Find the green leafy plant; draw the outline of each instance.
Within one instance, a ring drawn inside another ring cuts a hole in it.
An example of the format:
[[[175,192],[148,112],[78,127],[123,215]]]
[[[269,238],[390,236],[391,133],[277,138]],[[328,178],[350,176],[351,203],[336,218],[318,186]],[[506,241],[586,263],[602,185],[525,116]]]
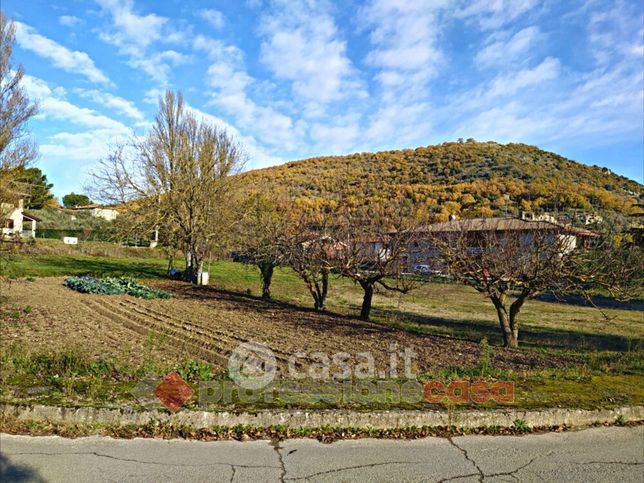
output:
[[[164,299],[173,298],[172,294],[148,287],[131,278],[127,277],[111,278],[98,278],[86,276],[84,277],[71,277],[65,280],[64,285],[81,293],[108,295],[125,294],[134,296],[139,298],[148,299],[160,298]]]
[[[212,379],[213,377],[212,369],[209,364],[200,362],[193,360],[187,360],[182,366],[177,369],[177,373],[184,379],[190,381],[207,381]]]
[[[513,421],[513,425],[514,429],[520,432],[530,432],[531,430],[527,423],[523,420],[521,419],[517,419]]]

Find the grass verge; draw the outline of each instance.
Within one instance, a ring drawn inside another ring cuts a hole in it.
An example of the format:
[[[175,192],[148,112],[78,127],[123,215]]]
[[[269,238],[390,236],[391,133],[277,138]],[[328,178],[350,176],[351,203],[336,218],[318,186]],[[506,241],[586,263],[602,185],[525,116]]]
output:
[[[315,439],[324,443],[331,443],[337,440],[370,438],[383,439],[418,439],[430,437],[441,437],[445,438],[468,435],[520,435],[529,433],[562,432],[575,429],[565,425],[557,426],[529,427],[516,423],[511,427],[488,426],[472,429],[464,429],[451,426],[425,427],[413,427],[393,430],[356,428],[291,428],[283,426],[273,426],[266,428],[258,428],[249,426],[217,427],[196,430],[189,427],[157,423],[140,426],[132,425],[110,425],[93,423],[77,424],[25,421],[7,419],[0,422],[0,431],[9,434],[27,434],[33,436],[55,435],[70,438],[98,435],[125,439],[142,438],[182,439],[207,441],[230,440],[244,441],[253,440],[264,440],[281,441],[286,439],[299,438]],[[638,426],[644,422],[622,422],[617,420],[612,424],[595,424],[591,427],[608,426]]]

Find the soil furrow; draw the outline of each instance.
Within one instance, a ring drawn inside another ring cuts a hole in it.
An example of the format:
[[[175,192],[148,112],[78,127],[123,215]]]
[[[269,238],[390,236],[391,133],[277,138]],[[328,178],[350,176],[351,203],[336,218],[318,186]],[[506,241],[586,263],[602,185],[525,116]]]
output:
[[[183,352],[188,352],[196,358],[200,358],[224,367],[227,365],[227,359],[221,354],[185,339],[185,334],[182,334],[178,331],[169,329],[158,324],[152,324],[148,325],[143,322],[135,322],[132,317],[128,317],[128,314],[124,315],[120,314],[112,307],[101,304],[98,300],[92,301],[85,301],[91,308],[104,317],[110,320],[118,322],[143,336],[147,337],[151,328],[157,330],[175,343],[171,350]]]

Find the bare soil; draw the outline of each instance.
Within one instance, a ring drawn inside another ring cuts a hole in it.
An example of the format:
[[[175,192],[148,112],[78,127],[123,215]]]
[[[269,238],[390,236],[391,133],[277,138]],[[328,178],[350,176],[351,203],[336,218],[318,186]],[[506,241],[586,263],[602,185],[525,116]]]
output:
[[[438,336],[418,335],[330,313],[321,313],[282,303],[268,302],[242,294],[192,286],[184,283],[171,281],[155,281],[152,286],[175,293],[176,298],[167,300],[144,300],[126,296],[107,296],[80,294],[63,286],[63,278],[42,278],[29,281],[3,282],[0,314],[1,320],[0,335],[3,347],[14,342],[26,345],[32,351],[76,349],[98,358],[121,357],[135,364],[153,356],[168,362],[195,359],[206,361],[217,369],[225,370],[230,353],[243,342],[256,342],[264,344],[274,351],[280,370],[285,370],[289,356],[298,352],[307,354],[300,361],[305,365],[314,361],[310,353],[320,352],[330,355],[340,352],[352,354],[354,363],[361,361],[359,353],[370,352],[375,360],[377,372],[389,369],[391,350],[402,351],[406,348],[413,350],[416,371],[421,373],[448,367],[473,368],[480,364],[480,346],[474,342]],[[543,356],[531,351],[494,348],[493,368],[519,370],[556,367],[572,364],[570,359]],[[402,357],[398,368],[402,372]]]

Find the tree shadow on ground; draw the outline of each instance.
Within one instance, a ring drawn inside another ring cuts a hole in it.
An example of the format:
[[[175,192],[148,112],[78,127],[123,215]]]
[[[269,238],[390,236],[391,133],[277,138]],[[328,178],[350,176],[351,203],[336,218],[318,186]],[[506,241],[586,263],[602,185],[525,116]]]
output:
[[[237,309],[255,313],[260,312],[269,316],[297,318],[298,323],[306,324],[319,330],[335,330],[342,328],[345,333],[352,332],[359,333],[378,332],[383,333],[395,331],[397,329],[370,322],[364,322],[353,315],[341,314],[327,310],[323,311],[316,311],[315,309],[279,300],[267,299],[251,294],[211,287],[195,286],[184,282],[179,285],[175,284],[170,285],[162,284],[162,288],[186,298],[215,300],[225,302],[234,303]]]
[[[365,322],[350,314],[346,315],[327,311],[323,312],[284,301],[268,300],[250,294],[211,287],[201,287],[188,284],[172,285],[164,288],[187,298],[212,299],[234,303],[239,309],[257,312],[273,313],[277,310],[288,312],[287,316],[298,317],[298,321],[321,331],[342,329],[345,334],[358,333],[390,332],[399,328],[418,336],[429,336],[463,340],[478,343],[485,337],[494,345],[502,345],[502,340],[499,327],[494,323],[481,320],[463,320],[421,315],[409,312],[373,307],[373,319],[385,319],[386,323]],[[640,338],[630,338],[617,335],[599,334],[552,328],[539,328],[523,326],[520,331],[520,339],[523,347],[531,347],[575,350],[580,352],[603,350],[626,351],[644,347],[644,340]],[[396,328],[387,325],[390,321],[397,322]],[[418,329],[408,326],[409,322],[420,327]]]
[[[601,308],[618,309],[625,310],[644,311],[644,300],[620,301],[609,297],[601,296],[596,296],[592,297],[592,305],[587,299],[580,295],[570,295],[560,298],[555,297],[553,294],[543,294],[535,298],[537,300],[550,303],[556,303],[577,306],[590,307],[595,306]]]
[[[38,471],[25,465],[20,465],[10,462],[6,455],[0,453],[0,481],[13,482],[45,482],[46,480],[39,475]]]
[[[480,338],[452,337],[440,334],[426,333],[380,323],[362,321],[352,314],[340,314],[329,311],[320,312],[287,302],[267,300],[246,293],[226,290],[212,287],[200,287],[180,282],[160,281],[154,283],[155,287],[173,293],[180,298],[209,303],[229,304],[233,310],[252,314],[256,318],[260,314],[262,323],[258,325],[258,330],[267,327],[273,327],[276,332],[282,331],[287,340],[297,339],[299,328],[313,329],[320,341],[344,339],[346,344],[334,350],[350,351],[354,349],[352,342],[363,348],[370,346],[370,350],[387,351],[393,342],[412,349],[424,361],[430,361],[425,367],[476,367],[479,362]],[[531,351],[505,349],[495,356],[495,363],[502,367],[515,370],[539,367],[561,367],[577,363],[575,358],[560,356],[550,356],[546,358]],[[306,340],[301,340],[301,344],[306,344]]]
[[[572,349],[580,352],[603,350],[628,351],[644,347],[644,340],[640,338],[630,338],[622,336],[609,334],[600,334],[552,328],[538,328],[527,326],[522,326],[519,335],[521,344],[525,347],[544,347],[560,349]],[[412,323],[419,326],[421,332],[431,333],[434,328],[438,334],[479,342],[484,336],[493,344],[502,344],[502,339],[499,326],[492,322],[477,320],[461,320],[430,316],[425,316],[409,312],[393,310],[380,310],[376,309],[374,313],[387,320],[397,320],[403,323]]]

